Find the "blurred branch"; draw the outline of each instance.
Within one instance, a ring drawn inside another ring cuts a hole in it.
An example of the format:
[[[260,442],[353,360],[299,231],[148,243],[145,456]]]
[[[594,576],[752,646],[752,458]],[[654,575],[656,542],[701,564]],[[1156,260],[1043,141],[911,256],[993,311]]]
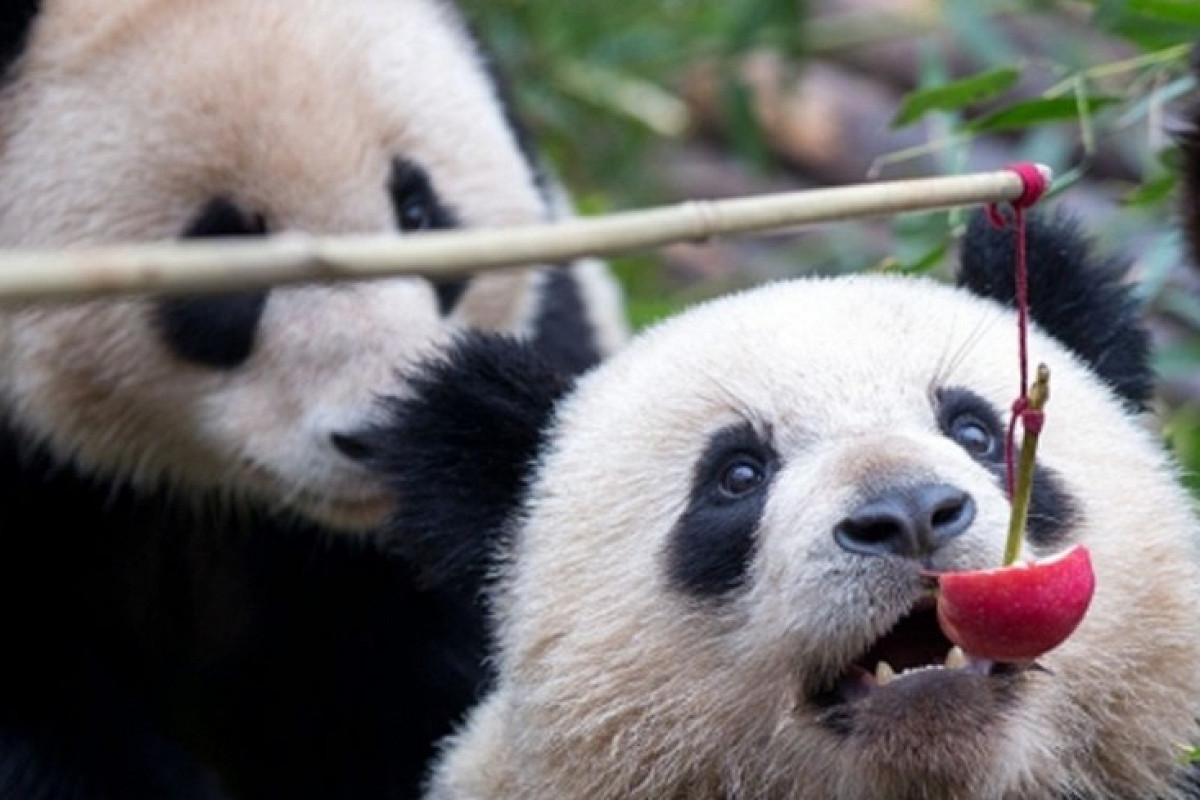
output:
[[[635,121],[662,137],[677,138],[686,134],[691,127],[691,116],[686,104],[674,95],[649,81],[573,60],[562,64],[555,73],[554,82],[565,91],[610,111],[615,112]]]
[[[923,10],[911,9],[900,12],[891,12],[875,10],[831,14],[815,17],[805,23],[806,51],[813,55],[827,55],[841,50],[903,38],[928,35],[945,31],[945,23],[941,13],[934,7]],[[982,12],[989,17],[998,18],[1025,10],[1022,3],[999,0],[989,4]]]

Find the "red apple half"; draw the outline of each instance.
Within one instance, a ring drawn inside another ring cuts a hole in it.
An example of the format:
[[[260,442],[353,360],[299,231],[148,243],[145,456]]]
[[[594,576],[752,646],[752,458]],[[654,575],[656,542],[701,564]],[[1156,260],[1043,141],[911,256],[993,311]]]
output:
[[[1081,543],[1042,560],[1019,562],[1010,566],[983,570],[939,573],[937,611],[939,623],[946,636],[970,655],[995,661],[1018,662],[1033,660],[1059,645],[1076,629],[1087,611],[1094,591],[1095,581],[1089,553]]]

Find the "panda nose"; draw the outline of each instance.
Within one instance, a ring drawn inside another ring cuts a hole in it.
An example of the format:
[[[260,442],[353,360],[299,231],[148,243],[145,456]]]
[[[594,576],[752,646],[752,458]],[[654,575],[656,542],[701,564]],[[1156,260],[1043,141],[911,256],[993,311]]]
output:
[[[859,555],[897,555],[914,558],[930,555],[946,542],[967,530],[976,515],[975,504],[970,495],[953,486],[937,483],[928,483],[887,491],[866,502],[835,526],[834,538],[844,550]]]
[[[370,456],[371,450],[369,439],[363,435],[338,433],[334,432],[329,436],[334,447],[340,454],[353,461],[360,462],[367,460]]]

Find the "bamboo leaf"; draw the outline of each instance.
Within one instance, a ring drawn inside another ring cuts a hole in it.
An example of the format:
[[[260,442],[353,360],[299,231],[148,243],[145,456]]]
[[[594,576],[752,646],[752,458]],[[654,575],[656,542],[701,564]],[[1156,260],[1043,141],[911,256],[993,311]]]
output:
[[[1144,52],[1150,52],[1171,47],[1191,39],[1196,31],[1197,23],[1168,18],[1164,15],[1135,10],[1129,2],[1122,0],[1109,4],[1104,4],[1094,17],[1095,24],[1102,29],[1135,45]],[[1182,2],[1172,5],[1182,13],[1189,13],[1194,0],[1186,0],[1186,5]],[[1158,9],[1165,13],[1168,9]]]
[[[911,261],[901,264],[898,268],[902,273],[912,275],[923,275],[930,272],[943,263],[949,249],[949,240],[943,241]]]
[[[774,157],[760,123],[751,89],[733,76],[726,76],[721,83],[721,97],[732,148],[749,166],[764,173],[772,167]]]
[[[1075,96],[1061,96],[1020,102],[986,115],[968,123],[965,127],[968,131],[976,133],[1002,131],[1026,128],[1036,124],[1073,121],[1079,119],[1081,112],[1089,114],[1118,101],[1116,97],[1096,96],[1078,100]]]
[[[960,80],[910,92],[905,98],[890,126],[894,129],[904,127],[916,121],[932,110],[954,110],[991,98],[1012,87],[1020,77],[1020,71],[1014,67],[1003,67],[980,73]]]
[[[1182,151],[1178,143],[1172,143],[1159,151],[1156,155],[1156,159],[1159,165],[1169,171],[1175,172],[1179,172],[1183,167]]]
[[[1157,175],[1142,184],[1123,198],[1124,205],[1128,207],[1146,207],[1155,205],[1170,196],[1177,183],[1177,176],[1173,173],[1165,172]]]
[[[1135,13],[1139,13],[1151,18],[1188,25],[1200,25],[1200,4],[1193,0],[1128,0],[1128,10]]]

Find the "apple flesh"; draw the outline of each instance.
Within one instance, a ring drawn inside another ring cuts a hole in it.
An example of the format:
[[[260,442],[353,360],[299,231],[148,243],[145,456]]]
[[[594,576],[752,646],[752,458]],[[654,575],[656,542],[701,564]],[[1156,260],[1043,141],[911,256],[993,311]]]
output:
[[[1090,604],[1095,584],[1089,553],[1083,545],[1077,544],[1065,551],[1042,560],[1019,562],[1010,566],[984,570],[938,573],[937,614],[940,626],[947,637],[974,657],[1004,662],[1021,662],[1033,660],[1061,644],[1081,622]]]

